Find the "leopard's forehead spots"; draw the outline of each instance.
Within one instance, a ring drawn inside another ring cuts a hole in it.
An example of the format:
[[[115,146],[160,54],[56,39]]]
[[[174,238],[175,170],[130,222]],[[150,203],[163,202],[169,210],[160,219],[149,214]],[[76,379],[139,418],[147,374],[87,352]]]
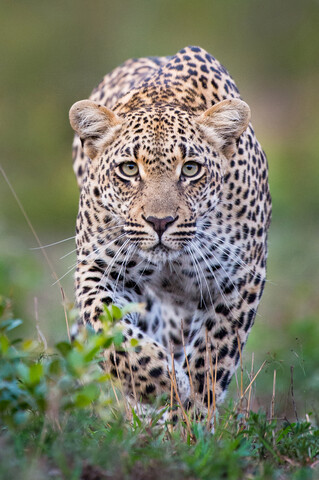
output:
[[[146,108],[123,115],[123,122],[121,142],[122,142],[118,155],[130,159],[134,159],[147,167],[169,170],[174,169],[176,165],[188,159],[202,157],[204,149],[195,141],[201,139],[201,132],[196,126],[192,115],[175,106],[160,105],[156,105],[152,108]]]

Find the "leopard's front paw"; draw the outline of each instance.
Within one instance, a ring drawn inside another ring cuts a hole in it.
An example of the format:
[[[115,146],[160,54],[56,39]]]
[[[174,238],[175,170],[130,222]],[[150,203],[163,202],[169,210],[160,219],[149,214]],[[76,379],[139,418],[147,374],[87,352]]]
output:
[[[188,402],[191,394],[191,391],[189,379],[188,375],[185,372],[180,364],[176,363],[175,363],[174,367],[175,369],[176,385],[177,383],[178,393],[181,401],[183,405]]]

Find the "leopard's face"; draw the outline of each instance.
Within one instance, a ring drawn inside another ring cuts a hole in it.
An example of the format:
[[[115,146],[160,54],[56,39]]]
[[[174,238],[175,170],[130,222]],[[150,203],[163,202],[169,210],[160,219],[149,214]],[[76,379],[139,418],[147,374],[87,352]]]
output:
[[[108,145],[99,159],[96,173],[91,188],[99,190],[100,199],[105,207],[123,228],[126,236],[142,255],[153,261],[163,261],[174,258],[183,250],[196,234],[198,223],[218,202],[226,159],[206,138],[195,116],[176,108],[164,106],[160,108],[144,109],[126,114],[116,138]]]
[[[82,185],[88,192],[87,203],[94,199],[108,211],[121,228],[126,241],[151,261],[164,261],[178,256],[194,238],[199,226],[216,206],[220,197],[224,172],[227,168],[228,160],[232,157],[236,140],[248,125],[250,114],[249,107],[239,99],[230,99],[217,103],[200,115],[196,115],[178,103],[150,102],[151,90],[145,97],[132,94],[129,101],[115,106],[113,111],[90,100],[79,101],[71,108],[70,115],[71,124],[81,138],[84,150],[91,160],[91,171]]]

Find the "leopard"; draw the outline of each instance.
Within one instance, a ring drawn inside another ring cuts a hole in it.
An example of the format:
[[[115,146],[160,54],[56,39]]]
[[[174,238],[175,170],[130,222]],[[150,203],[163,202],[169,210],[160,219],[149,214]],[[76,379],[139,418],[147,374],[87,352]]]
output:
[[[255,319],[266,281],[267,240],[271,217],[271,199],[268,182],[268,162],[252,128],[250,107],[241,97],[235,82],[222,64],[201,47],[187,46],[173,56],[136,58],[130,59],[107,74],[87,99],[76,102],[70,109],[70,123],[75,133],[73,145],[73,166],[80,192],[76,231],[77,264],[75,278],[76,303],[79,313],[79,324],[99,333],[105,307],[115,305],[121,308],[130,303],[144,305],[143,309],[128,312],[119,322],[123,337],[122,348],[104,349],[104,368],[120,381],[127,397],[135,396],[144,405],[171,393],[174,382],[174,394],[186,409],[198,402],[203,411],[213,402],[218,406],[223,402],[229,385],[242,357],[242,352]]]

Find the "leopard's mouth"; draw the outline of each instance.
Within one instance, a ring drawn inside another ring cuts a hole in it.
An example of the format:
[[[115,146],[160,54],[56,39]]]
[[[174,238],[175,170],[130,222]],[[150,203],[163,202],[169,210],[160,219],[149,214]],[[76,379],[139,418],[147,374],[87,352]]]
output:
[[[168,253],[172,251],[172,249],[165,245],[160,241],[149,250],[154,253],[154,254],[162,252],[164,253]]]
[[[181,254],[182,250],[173,250],[159,241],[157,244],[148,249],[140,249],[140,254],[150,262],[159,263],[164,263],[168,261],[174,260]]]

